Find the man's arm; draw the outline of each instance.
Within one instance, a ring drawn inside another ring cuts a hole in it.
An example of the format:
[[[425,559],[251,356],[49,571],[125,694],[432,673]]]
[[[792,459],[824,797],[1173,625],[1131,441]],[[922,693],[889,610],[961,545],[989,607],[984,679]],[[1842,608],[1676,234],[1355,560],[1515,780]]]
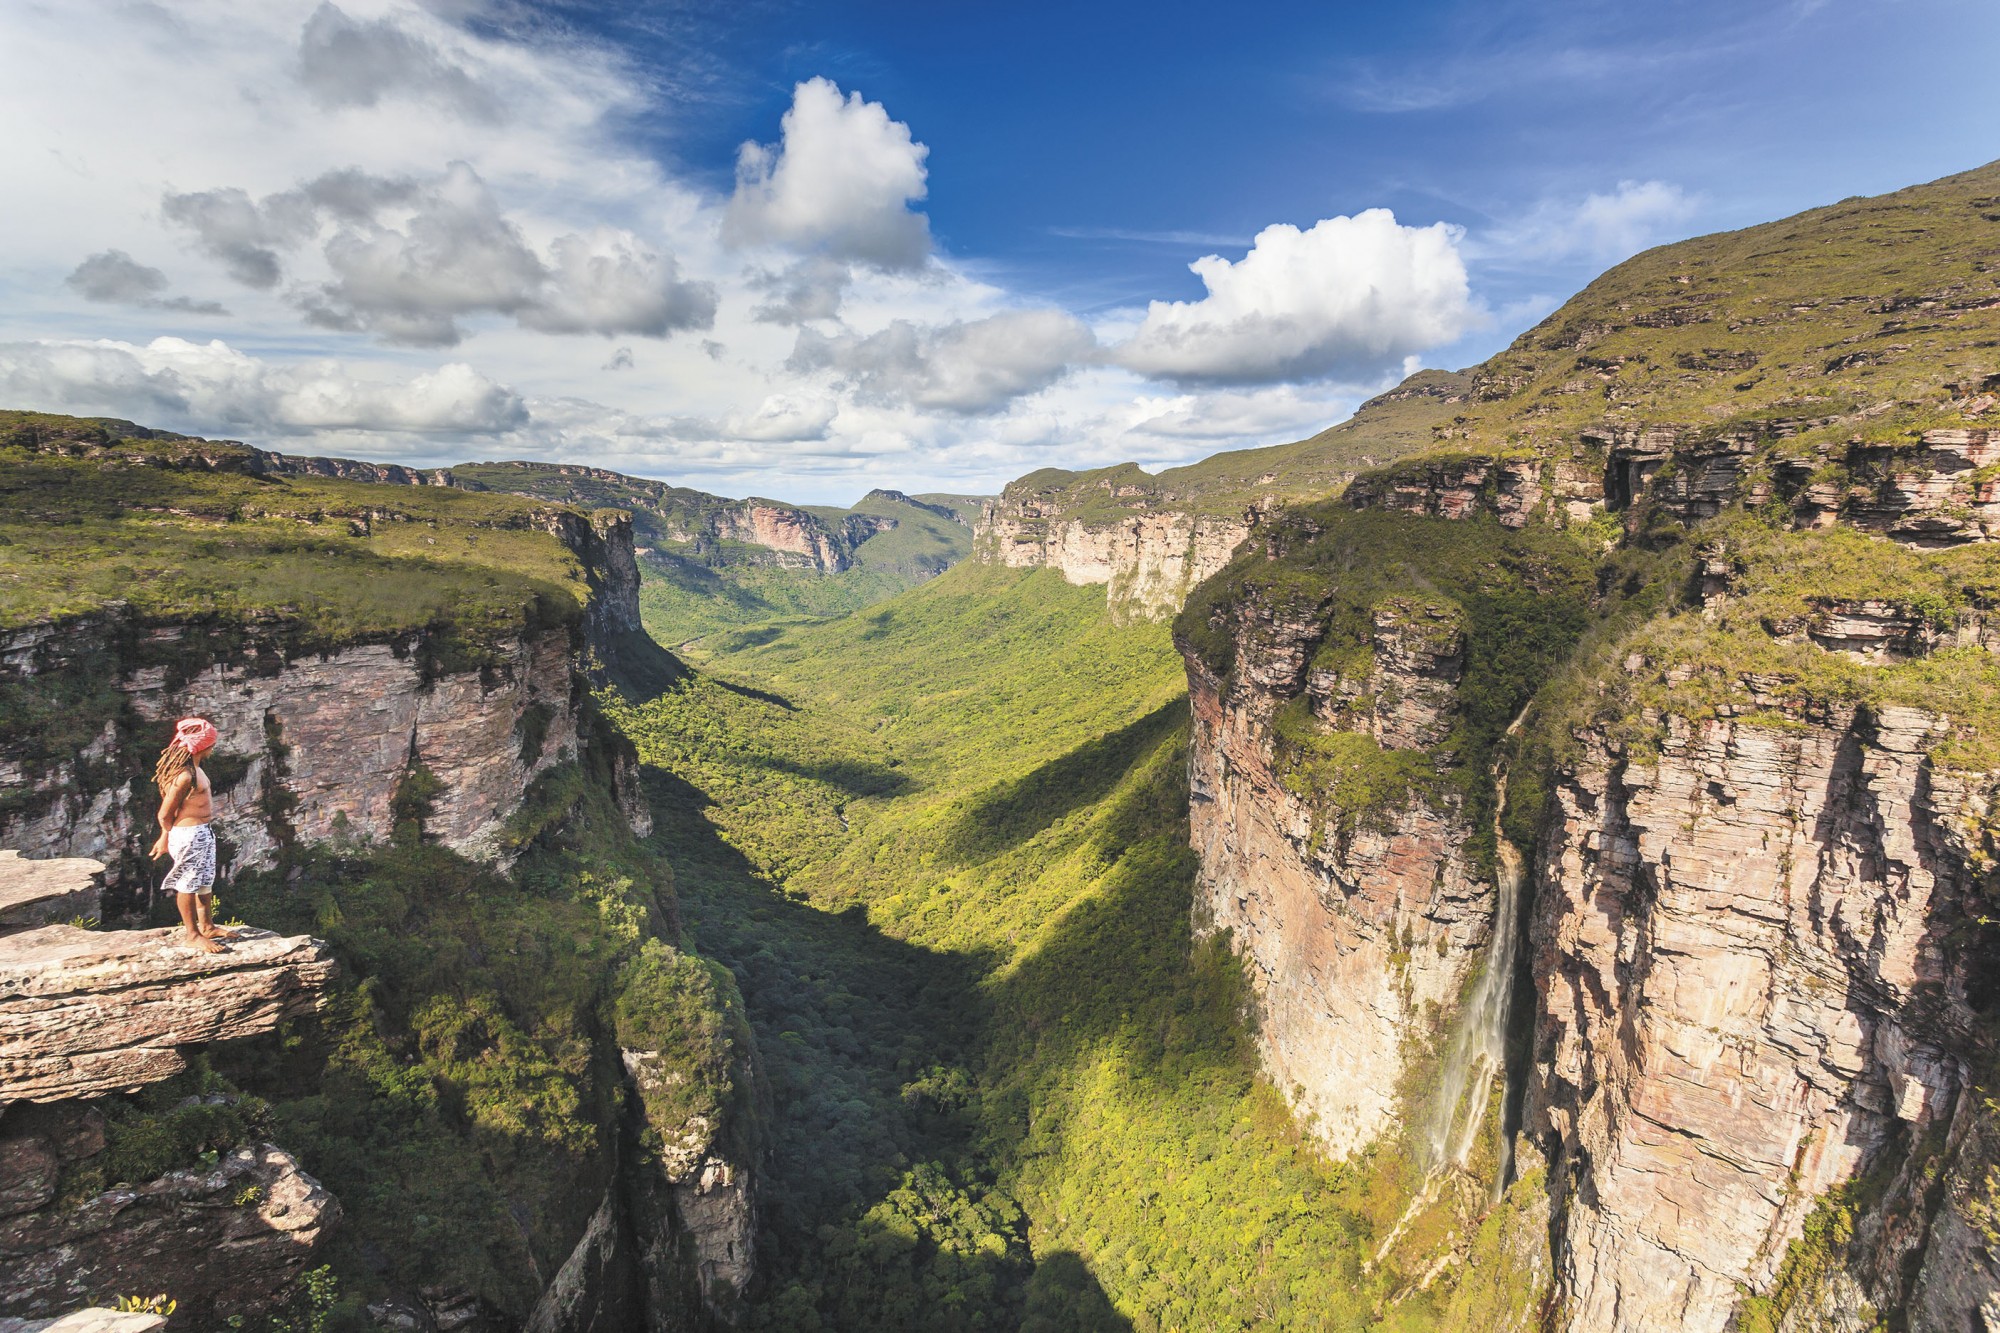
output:
[[[172,779],[163,792],[157,818],[161,830],[169,829],[178,815],[179,810],[192,786],[192,777],[190,773],[184,772]]]
[[[157,817],[160,832],[152,848],[151,856],[156,858],[166,853],[168,834],[193,783],[192,774],[183,772],[170,781],[163,791]]]

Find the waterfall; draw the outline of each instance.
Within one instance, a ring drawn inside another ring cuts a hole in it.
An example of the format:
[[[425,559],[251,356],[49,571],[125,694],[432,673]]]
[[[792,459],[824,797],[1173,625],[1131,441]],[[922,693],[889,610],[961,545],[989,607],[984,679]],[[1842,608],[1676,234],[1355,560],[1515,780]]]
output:
[[[1526,872],[1524,859],[1501,831],[1501,815],[1506,806],[1507,776],[1504,767],[1497,770],[1493,822],[1497,867],[1496,897],[1492,929],[1481,971],[1452,1029],[1421,1142],[1427,1172],[1465,1165],[1484,1118],[1494,1080],[1504,1079],[1506,1042],[1519,943],[1519,904]],[[1495,1188],[1496,1198],[1511,1165],[1511,1143],[1503,1141]],[[1524,709],[1507,731],[1510,736],[1527,715]]]

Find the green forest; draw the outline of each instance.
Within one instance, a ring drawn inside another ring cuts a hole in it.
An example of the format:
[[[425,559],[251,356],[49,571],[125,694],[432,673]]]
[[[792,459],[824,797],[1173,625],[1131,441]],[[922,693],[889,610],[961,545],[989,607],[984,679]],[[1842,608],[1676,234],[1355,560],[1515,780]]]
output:
[[[1300,1135],[1278,1091],[1258,1079],[1241,969],[1221,941],[1196,942],[1189,926],[1194,857],[1187,847],[1185,674],[1163,623],[1113,624],[1101,588],[1072,588],[1056,574],[965,564],[921,588],[845,618],[715,636],[691,677],[651,701],[606,698],[607,714],[638,743],[692,945],[735,973],[773,1092],[761,1295],[746,1316],[755,1329],[1230,1330],[1274,1322],[1297,1329],[1450,1329],[1521,1313],[1540,1294],[1513,1252],[1525,1234],[1508,1204],[1480,1220],[1453,1196],[1412,1201],[1421,1182],[1397,1143],[1336,1166]],[[1475,1225],[1468,1281],[1436,1264]]]

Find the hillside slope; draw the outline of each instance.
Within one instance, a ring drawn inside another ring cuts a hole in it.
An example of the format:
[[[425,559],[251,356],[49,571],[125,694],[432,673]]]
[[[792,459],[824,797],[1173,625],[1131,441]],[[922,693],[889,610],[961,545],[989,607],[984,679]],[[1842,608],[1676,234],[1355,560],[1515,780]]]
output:
[[[1158,617],[1176,612],[1192,588],[1221,568],[1261,516],[1280,506],[1333,495],[1359,471],[1429,446],[1437,426],[1473,391],[1470,376],[1442,371],[1420,371],[1395,389],[1368,401],[1348,420],[1293,444],[1228,451],[1153,476],[1131,463],[1081,472],[1045,468],[1018,479],[984,507],[977,528],[978,558],[1006,567],[1056,567],[1073,583],[1107,583],[1115,613]]]

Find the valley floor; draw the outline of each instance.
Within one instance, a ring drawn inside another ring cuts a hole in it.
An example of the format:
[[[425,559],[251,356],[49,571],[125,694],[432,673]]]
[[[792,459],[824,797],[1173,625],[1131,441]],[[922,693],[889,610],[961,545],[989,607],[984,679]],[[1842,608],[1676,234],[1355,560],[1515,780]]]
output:
[[[748,1324],[765,1329],[1410,1329],[1522,1325],[1540,1294],[1532,1225],[1511,1226],[1515,1205],[1469,1207],[1449,1189],[1411,1208],[1419,1182],[1394,1144],[1346,1166],[1326,1163],[1299,1134],[1279,1092],[1257,1080],[1240,967],[1223,946],[1193,941],[1189,916],[1195,862],[1187,846],[1185,678],[1164,624],[1112,625],[1101,588],[1072,588],[1054,574],[965,565],[891,601],[837,620],[714,636],[699,671],[659,699],[610,707],[640,748],[693,944],[735,972],[759,1040],[776,1110],[765,1199],[764,1278]]]

